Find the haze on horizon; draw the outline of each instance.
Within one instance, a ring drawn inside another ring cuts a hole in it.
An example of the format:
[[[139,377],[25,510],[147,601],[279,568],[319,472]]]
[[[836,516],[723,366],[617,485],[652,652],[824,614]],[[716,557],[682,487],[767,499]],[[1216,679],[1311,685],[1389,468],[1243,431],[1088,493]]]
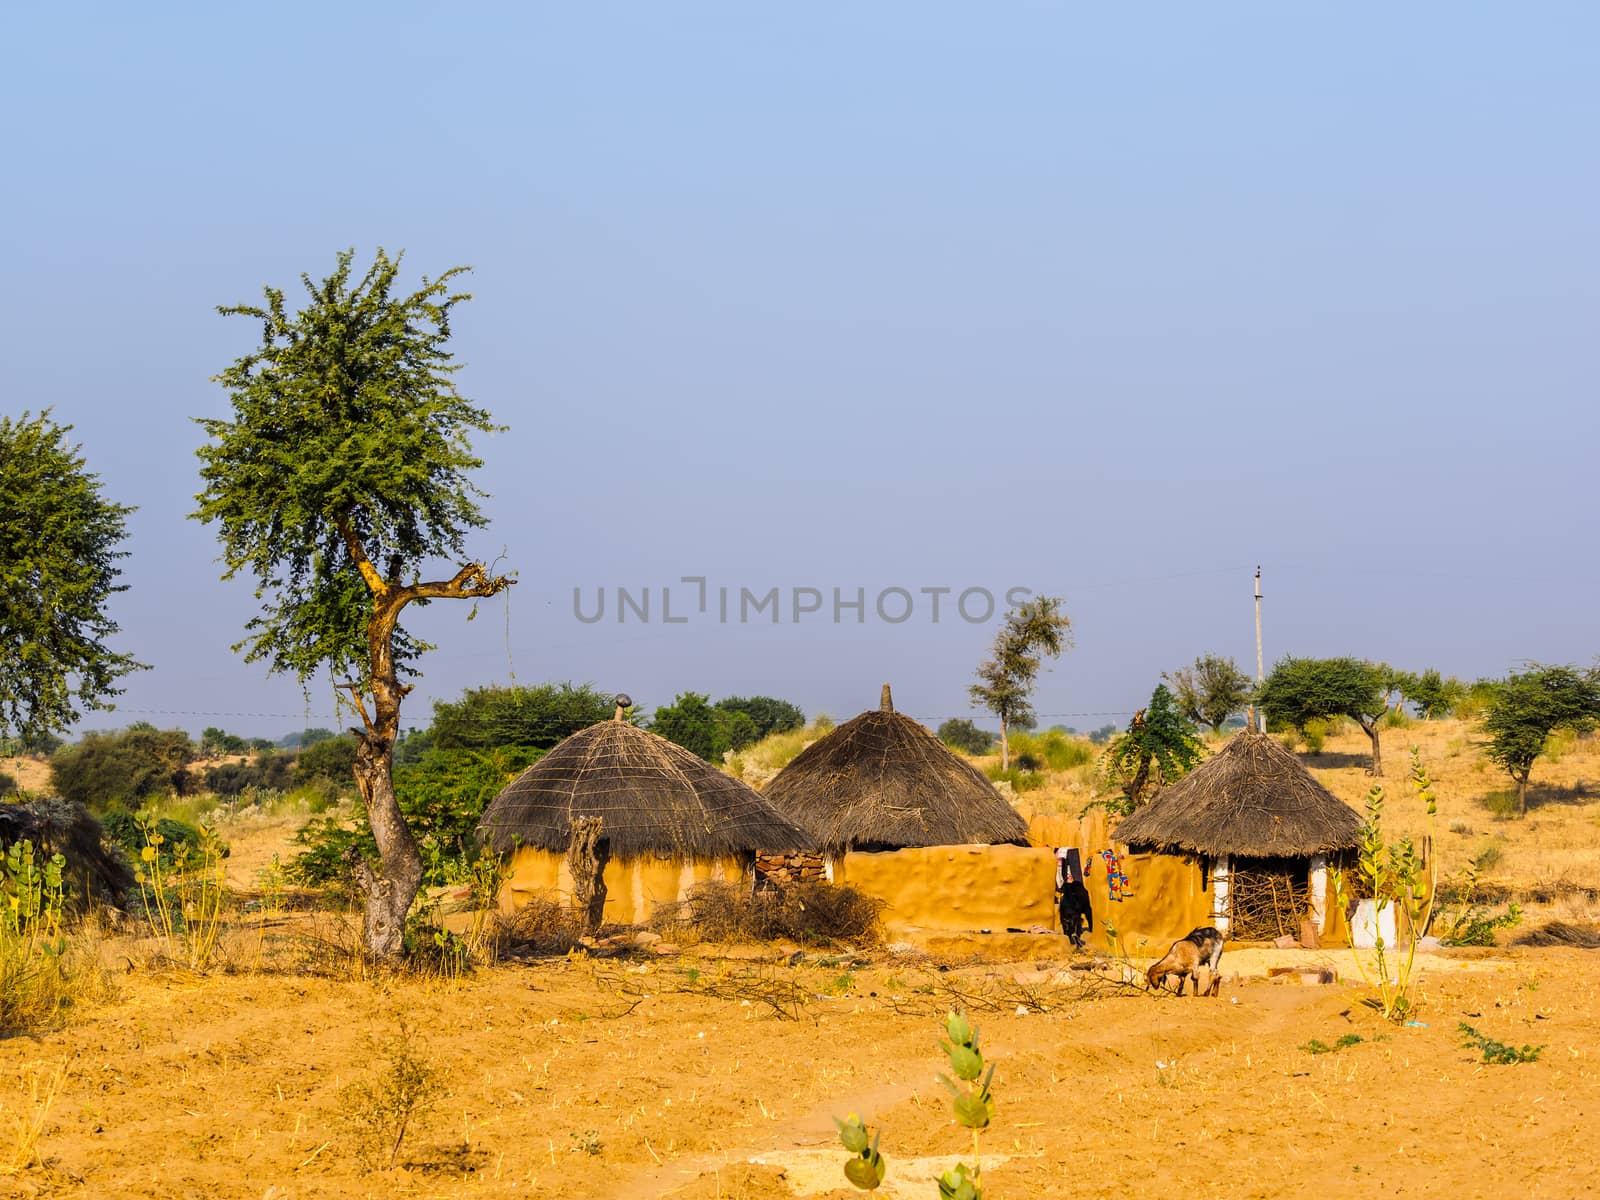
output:
[[[473,548],[520,573],[508,604],[435,606],[407,624],[435,643],[405,723],[425,724],[430,701],[494,681],[588,680],[654,707],[682,691],[776,695],[842,717],[872,705],[888,679],[901,710],[932,722],[969,713],[966,690],[994,624],[907,619],[663,622],[659,589],[730,588],[864,591],[1025,587],[1064,596],[1077,641],[1037,690],[1042,720],[1093,728],[1142,704],[1161,674],[1212,650],[1254,668],[1250,575],[1264,566],[1266,654],[1353,654],[1474,678],[1530,660],[1589,663],[1597,652],[1596,383],[1600,308],[1600,11],[1577,2],[1524,9],[1358,5],[1316,10],[1261,3],[1112,12],[1086,6],[900,4],[865,6],[284,5],[275,9],[13,8],[0,21],[11,55],[0,93],[8,118],[0,377],[7,413],[53,408],[131,518],[119,643],[152,665],[91,728],[142,720],[271,736],[333,719],[331,688],[302,691],[230,652],[255,604],[246,582],[220,582],[212,531],[186,519],[198,487],[194,417],[227,411],[213,374],[255,342],[256,328],[215,309],[331,270],[340,248],[403,250],[417,275],[471,263],[473,300],[454,321],[462,390],[510,428],[480,444],[490,526]],[[618,587],[653,590],[652,620],[583,622],[573,610]]]

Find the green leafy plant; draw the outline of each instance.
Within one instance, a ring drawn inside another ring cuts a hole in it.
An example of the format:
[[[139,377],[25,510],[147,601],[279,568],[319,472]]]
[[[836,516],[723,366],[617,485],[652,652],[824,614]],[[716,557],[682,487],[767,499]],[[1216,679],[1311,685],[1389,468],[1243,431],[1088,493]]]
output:
[[[1394,914],[1396,935],[1406,939],[1405,949],[1388,946],[1380,931],[1375,940],[1372,967],[1353,945],[1351,950],[1362,976],[1379,992],[1376,1004],[1386,1019],[1402,1022],[1411,1011],[1416,941],[1429,926],[1438,889],[1436,864],[1426,868],[1409,835],[1387,842],[1383,831],[1384,789],[1375,785],[1368,794],[1357,862],[1358,876],[1373,899],[1378,918],[1387,910]],[[1429,776],[1422,764],[1419,749],[1411,748],[1411,784],[1426,813],[1428,838],[1431,845],[1438,802]],[[1344,905],[1349,891],[1344,871],[1338,869],[1331,874],[1339,904]]]
[[[1339,1037],[1331,1047],[1317,1039],[1313,1039],[1302,1045],[1300,1049],[1309,1054],[1318,1055],[1336,1052],[1354,1045],[1361,1044],[1365,1039],[1359,1034],[1349,1033]]]
[[[70,997],[66,956],[67,944],[62,925],[64,902],[63,872],[67,860],[58,853],[40,863],[31,840],[20,840],[11,844],[0,857],[0,1036],[45,1026],[55,1019]]]
[[[1499,929],[1513,927],[1519,923],[1522,915],[1520,906],[1512,902],[1501,912],[1488,911],[1479,901],[1479,874],[1486,854],[1469,862],[1461,882],[1452,889],[1459,908],[1448,914],[1448,922],[1439,935],[1441,944],[1451,946],[1491,946],[1495,944],[1495,934]]]
[[[945,744],[970,755],[987,754],[993,749],[995,736],[986,730],[979,729],[971,720],[963,718],[950,718],[939,725],[936,736]]]
[[[972,1132],[972,1159],[970,1165],[962,1161],[937,1179],[939,1200],[982,1200],[981,1135],[991,1124],[996,1113],[992,1089],[995,1065],[986,1062],[979,1046],[979,1032],[962,1013],[948,1012],[944,1024],[945,1037],[939,1044],[949,1063],[950,1071],[939,1078],[951,1095],[952,1112],[957,1123]],[[853,1113],[844,1121],[835,1120],[842,1146],[854,1156],[845,1163],[845,1177],[858,1189],[869,1191],[879,1188],[887,1174],[887,1164],[879,1150],[881,1131],[874,1133]]]
[[[222,844],[208,827],[201,825],[194,843],[185,839],[169,845],[155,810],[146,808],[135,819],[145,841],[135,873],[145,911],[169,958],[200,972],[214,961],[222,928],[225,897]]]
[[[1118,815],[1126,815],[1150,799],[1162,784],[1174,782],[1190,771],[1204,756],[1204,748],[1186,719],[1179,711],[1165,684],[1157,686],[1147,707],[1134,714],[1127,730],[1111,742],[1101,758],[1101,772],[1106,781],[1121,790],[1122,796],[1103,802],[1108,811]]]
[[[1520,1048],[1489,1038],[1467,1023],[1463,1022],[1458,1025],[1458,1030],[1464,1037],[1463,1047],[1481,1051],[1483,1062],[1487,1064],[1504,1065],[1535,1062],[1545,1047],[1525,1044]]]

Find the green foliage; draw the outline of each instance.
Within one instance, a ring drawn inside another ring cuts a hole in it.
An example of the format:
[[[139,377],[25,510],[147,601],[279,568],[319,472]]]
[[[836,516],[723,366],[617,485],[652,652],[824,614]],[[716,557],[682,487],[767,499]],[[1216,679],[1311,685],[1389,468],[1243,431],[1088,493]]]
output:
[[[1054,597],[1037,596],[1010,611],[996,636],[991,657],[978,667],[977,680],[968,690],[974,704],[998,717],[1002,726],[1002,765],[1009,766],[1009,749],[1006,740],[1010,727],[1031,728],[1036,718],[1030,698],[1045,655],[1056,659],[1071,643],[1070,621],[1061,608],[1062,600]]]
[[[969,719],[951,718],[942,723],[937,730],[937,737],[945,744],[970,755],[982,755],[991,752],[995,740],[994,735],[977,727]]]
[[[1391,672],[1385,666],[1351,658],[1318,659],[1286,657],[1279,661],[1261,687],[1258,697],[1270,719],[1302,729],[1309,719],[1347,716],[1368,728],[1387,711],[1386,686]]]
[[[718,710],[732,714],[739,713],[749,718],[754,728],[752,742],[776,733],[782,733],[802,728],[806,725],[805,713],[800,707],[788,701],[766,696],[728,697],[718,701],[715,706]]]
[[[1468,694],[1468,685],[1458,678],[1442,676],[1437,669],[1430,668],[1417,675],[1410,676],[1402,690],[1404,695],[1416,708],[1419,715],[1426,721],[1448,717]]]
[[[1019,732],[1012,735],[1011,742],[1020,763],[1023,757],[1030,758],[1042,767],[1055,771],[1065,771],[1091,763],[1096,759],[1098,752],[1092,742],[1058,728],[1054,728],[1040,733]]]
[[[134,818],[143,844],[136,861],[135,877],[146,914],[170,958],[198,972],[209,968],[216,954],[222,926],[226,850],[210,828],[199,826],[196,838],[169,842],[153,809],[144,809]]]
[[[1308,1054],[1317,1055],[1331,1053],[1362,1043],[1365,1039],[1360,1035],[1352,1033],[1343,1034],[1331,1047],[1317,1039],[1313,1039],[1302,1045],[1300,1049]]]
[[[1373,898],[1378,913],[1390,910],[1395,914],[1395,929],[1414,932],[1404,953],[1386,945],[1380,932],[1373,949],[1375,965],[1371,971],[1361,952],[1351,947],[1359,970],[1378,993],[1376,1005],[1387,1020],[1404,1021],[1412,1008],[1411,993],[1417,936],[1429,927],[1438,890],[1435,866],[1425,875],[1422,860],[1409,835],[1388,843],[1383,832],[1384,789],[1376,785],[1369,791],[1356,868],[1365,892]],[[1412,747],[1410,782],[1425,811],[1428,840],[1433,840],[1437,803],[1431,779],[1421,763],[1419,749]],[[1348,893],[1344,871],[1334,870],[1331,876],[1339,903],[1345,905]]]
[[[35,1030],[52,1024],[71,998],[72,990],[67,957],[67,943],[62,931],[65,896],[62,876],[67,861],[59,853],[40,863],[31,840],[18,840],[0,853],[0,1038]]]
[[[321,740],[302,750],[295,764],[295,777],[296,781],[328,780],[339,790],[345,792],[352,791],[354,784],[353,767],[358,746],[358,740],[349,734]]]
[[[287,734],[278,741],[278,747],[286,749],[304,749],[323,741],[340,736],[333,730],[320,727],[306,729],[297,733]]]
[[[199,827],[169,816],[159,816],[152,831],[161,836],[161,841],[152,843],[141,826],[139,813],[119,808],[109,812],[102,817],[101,822],[106,842],[119,848],[125,857],[134,863],[140,861],[142,851],[148,843],[156,845],[164,868],[170,868],[173,849],[180,844],[195,846],[200,844],[202,835]],[[220,852],[226,857],[228,849],[224,846]]]
[[[1086,735],[1091,743],[1098,745],[1103,745],[1109,742],[1118,732],[1118,727],[1114,724],[1108,723],[1090,732]]]
[[[1045,781],[1042,775],[1035,769],[1024,769],[1020,764],[1007,768],[995,763],[985,768],[985,774],[992,782],[1009,784],[1015,793],[1019,794],[1041,788]]]
[[[1329,730],[1329,722],[1324,718],[1317,717],[1307,720],[1300,732],[1303,736],[1308,752],[1315,754],[1319,754],[1324,750],[1325,740]]]
[[[1206,653],[1196,659],[1193,665],[1162,676],[1171,682],[1178,710],[1191,723],[1208,726],[1216,733],[1232,715],[1241,711],[1248,704],[1253,688],[1253,681],[1240,669],[1232,658]]]
[[[14,777],[7,773],[0,771],[0,797],[5,797],[19,790],[19,786],[18,781]]]
[[[396,294],[401,259],[379,249],[370,268],[353,280],[353,251],[340,252],[334,273],[319,283],[302,276],[308,304],[291,314],[281,289],[266,287],[263,304],[219,308],[260,324],[261,347],[237,359],[215,378],[230,393],[232,419],[197,419],[211,441],[198,451],[204,487],[194,517],[217,526],[226,578],[252,576],[263,606],[247,626],[246,658],[306,680],[322,673],[364,681],[371,671],[367,624],[373,600],[351,551],[352,537],[388,581],[413,580],[429,559],[461,557],[465,533],[486,524],[467,474],[482,464],[470,449],[470,434],[496,430],[488,414],[458,394],[448,342],[452,309],[469,295],[450,290],[463,268],[453,268],[409,294]],[[396,664],[403,672],[424,647],[399,629],[392,635]]]
[[[1536,1062],[1545,1047],[1525,1044],[1520,1048],[1489,1038],[1467,1023],[1458,1023],[1458,1031],[1464,1036],[1463,1047],[1480,1051],[1483,1064],[1508,1065]]]
[[[107,709],[109,699],[123,692],[117,681],[144,665],[107,645],[119,627],[109,614],[110,597],[126,588],[118,582],[126,518],[134,509],[105,500],[99,477],[88,471],[81,451],[67,437],[73,427],[54,424],[47,412],[0,418],[0,643],[0,736],[42,737],[71,726],[83,710]]]
[[[707,696],[692,692],[678,695],[672,704],[656,709],[650,723],[651,731],[713,763],[722,763],[727,752],[740,750],[758,741],[754,719],[742,711],[727,710],[711,704]]]
[[[291,785],[296,776],[296,761],[286,753],[259,753],[252,761],[225,763],[205,769],[203,787],[219,796],[236,796],[250,789],[264,789],[283,790]]]
[[[995,1066],[986,1062],[979,1046],[979,1033],[963,1013],[949,1012],[944,1023],[945,1036],[939,1044],[949,1063],[950,1073],[940,1075],[940,1081],[951,1094],[951,1109],[956,1123],[972,1132],[972,1164],[958,1163],[936,1180],[940,1200],[981,1200],[983,1194],[980,1151],[981,1133],[991,1125],[996,1111],[992,1088]],[[845,1163],[846,1180],[862,1191],[876,1190],[886,1177],[887,1164],[878,1150],[881,1131],[874,1135],[854,1113],[844,1121],[834,1118],[842,1146],[854,1156]]]
[[[469,877],[478,856],[475,829],[487,804],[510,780],[542,756],[543,749],[527,747],[502,747],[492,750],[431,750],[418,762],[396,767],[394,782],[399,807],[421,850],[426,886],[457,883]],[[346,853],[352,848],[369,857],[377,852],[370,828],[363,822],[356,829],[337,816],[312,819],[294,837],[303,850],[288,866],[289,875],[303,885],[325,885],[347,879]]]
[[[602,692],[592,686],[567,683],[530,686],[488,686],[466,690],[458,701],[436,701],[428,735],[432,745],[442,750],[489,749],[506,746],[522,746],[548,749],[575,732],[611,718],[614,712],[614,693]]]
[[[148,798],[189,794],[197,784],[186,767],[194,758],[194,748],[183,731],[161,731],[141,722],[119,732],[90,732],[79,743],[59,749],[51,761],[51,785],[56,794],[100,812],[116,807],[137,808]]]
[[[1377,722],[1389,711],[1395,673],[1388,666],[1347,657],[1323,659],[1289,657],[1281,658],[1256,694],[1269,719],[1269,725],[1288,726],[1302,731],[1309,720],[1347,717],[1358,722],[1373,742],[1372,774],[1382,774]]]
[[[1114,807],[1125,814],[1148,801],[1159,787],[1182,778],[1204,757],[1204,747],[1180,712],[1169,689],[1163,684],[1154,689],[1149,706],[1134,715],[1127,731],[1111,743],[1102,756],[1101,767],[1104,778],[1123,792],[1124,801]]]
[[[1469,862],[1462,881],[1441,891],[1450,893],[1454,911],[1442,915],[1440,938],[1441,944],[1451,946],[1494,946],[1498,929],[1514,927],[1521,920],[1521,908],[1514,903],[1499,913],[1486,910],[1479,901],[1479,876],[1481,871],[1499,856],[1498,848],[1492,846]],[[1492,860],[1488,851],[1494,851]]]
[[[1545,751],[1550,734],[1559,729],[1588,733],[1600,722],[1600,674],[1594,671],[1583,672],[1569,666],[1542,666],[1535,664],[1525,672],[1512,674],[1494,688],[1481,726],[1488,739],[1484,750],[1488,757],[1508,772],[1517,785],[1519,812],[1526,812],[1526,790],[1535,761]]]
[[[198,752],[203,756],[241,753],[248,747],[245,739],[216,727],[207,727],[202,732]]]

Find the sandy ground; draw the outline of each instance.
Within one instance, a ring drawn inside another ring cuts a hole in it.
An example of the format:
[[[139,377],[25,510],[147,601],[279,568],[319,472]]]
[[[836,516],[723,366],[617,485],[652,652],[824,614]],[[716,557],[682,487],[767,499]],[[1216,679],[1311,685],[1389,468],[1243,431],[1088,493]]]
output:
[[[1527,949],[1429,960],[1417,1027],[1388,1026],[1361,1005],[1357,986],[1288,986],[1255,976],[1227,981],[1220,1001],[1120,993],[1089,998],[1050,984],[1051,969],[896,962],[779,964],[713,956],[507,965],[458,981],[367,981],[262,972],[197,978],[119,966],[116,997],[57,1033],[0,1042],[0,1131],[28,1107],[29,1080],[65,1059],[70,1071],[39,1142],[44,1164],[0,1185],[22,1195],[118,1197],[684,1197],[846,1196],[830,1117],[858,1110],[882,1127],[892,1196],[931,1194],[925,1180],[965,1146],[937,1083],[936,1014],[957,996],[971,997],[997,1077],[998,1119],[985,1141],[990,1197],[1123,1196],[1158,1187],[1191,1197],[1588,1195],[1593,1131],[1600,1120],[1600,1009],[1593,952]],[[412,1052],[442,1074],[446,1092],[403,1144],[397,1168],[364,1169],[342,1097],[349,1083],[374,1080],[399,1042],[402,1017],[413,1030]],[[1547,1045],[1533,1065],[1485,1066],[1459,1044],[1462,1020],[1503,1041]],[[758,996],[775,988],[801,997],[796,1019],[782,1019]],[[1330,1055],[1300,1049],[1312,1038],[1331,1044],[1348,1032],[1367,1040]],[[1224,972],[1263,969],[1269,953],[1224,960]]]

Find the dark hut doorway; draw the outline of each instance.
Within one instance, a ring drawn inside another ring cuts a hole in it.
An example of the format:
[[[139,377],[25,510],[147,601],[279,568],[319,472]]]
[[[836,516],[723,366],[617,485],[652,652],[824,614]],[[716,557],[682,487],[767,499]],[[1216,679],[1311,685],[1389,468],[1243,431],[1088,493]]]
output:
[[[1239,856],[1232,859],[1229,885],[1230,937],[1239,940],[1271,941],[1283,936],[1299,937],[1305,920],[1311,915],[1313,908],[1310,879],[1310,862],[1307,858]]]

